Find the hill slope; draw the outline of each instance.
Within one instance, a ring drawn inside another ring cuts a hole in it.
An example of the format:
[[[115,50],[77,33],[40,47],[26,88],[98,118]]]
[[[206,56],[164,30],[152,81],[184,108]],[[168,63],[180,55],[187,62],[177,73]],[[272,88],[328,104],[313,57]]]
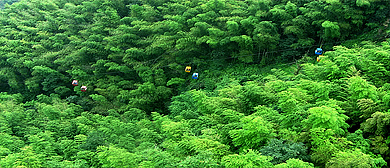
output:
[[[388,19],[390,8],[388,1],[368,0],[346,1],[310,1],[300,0],[282,1],[176,0],[140,1],[76,0],[21,0],[1,10],[0,39],[0,167],[243,167],[384,167],[390,159],[389,140],[390,113],[389,94],[390,51]],[[316,61],[314,50],[321,46],[325,52],[320,61]],[[200,74],[198,79],[190,78],[193,72]],[[191,74],[184,71],[186,66],[192,66]],[[78,80],[79,86],[72,86],[72,80]],[[87,86],[86,93],[80,90],[81,86]]]

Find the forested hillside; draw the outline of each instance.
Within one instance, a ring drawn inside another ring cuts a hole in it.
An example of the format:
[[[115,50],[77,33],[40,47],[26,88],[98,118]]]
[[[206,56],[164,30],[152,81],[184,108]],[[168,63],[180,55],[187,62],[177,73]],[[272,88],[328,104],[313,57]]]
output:
[[[0,167],[50,167],[54,168],[123,167],[158,168],[169,167],[204,168],[241,168],[274,167],[278,168],[347,167],[389,167],[390,156],[390,0],[156,0],[5,0],[0,2],[0,156]],[[321,48],[325,51],[317,60],[316,48]],[[193,73],[199,73],[198,79],[193,79]],[[192,68],[190,72],[184,71],[188,65]],[[77,80],[79,85],[72,85],[72,80]]]

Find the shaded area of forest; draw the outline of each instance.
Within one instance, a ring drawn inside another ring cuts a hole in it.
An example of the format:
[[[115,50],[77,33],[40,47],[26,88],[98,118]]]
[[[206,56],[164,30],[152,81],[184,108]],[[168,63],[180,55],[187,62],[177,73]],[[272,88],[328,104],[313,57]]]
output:
[[[317,1],[301,0],[281,1],[263,0],[115,0],[23,0],[1,2],[10,3],[0,12],[0,167],[234,167],[386,167],[390,159],[390,95],[390,6],[388,0],[323,0]],[[325,52],[320,61],[316,61],[314,50],[321,46]],[[199,79],[190,79],[193,72],[199,73]],[[184,72],[185,66],[192,66],[191,73]],[[79,80],[79,86],[72,86],[72,80]],[[87,92],[80,91],[81,86],[87,86]]]
[[[0,9],[4,9],[4,6],[7,5],[12,5],[14,3],[20,1],[18,0],[0,0]]]

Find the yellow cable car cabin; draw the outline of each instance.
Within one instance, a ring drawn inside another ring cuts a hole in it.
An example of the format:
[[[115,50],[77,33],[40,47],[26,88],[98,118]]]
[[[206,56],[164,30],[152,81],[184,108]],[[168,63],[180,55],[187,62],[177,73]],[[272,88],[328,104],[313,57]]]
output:
[[[319,61],[321,60],[323,55],[319,55],[317,58],[317,62],[321,62]]]
[[[191,68],[192,67],[188,66],[185,68],[185,72],[191,72]]]

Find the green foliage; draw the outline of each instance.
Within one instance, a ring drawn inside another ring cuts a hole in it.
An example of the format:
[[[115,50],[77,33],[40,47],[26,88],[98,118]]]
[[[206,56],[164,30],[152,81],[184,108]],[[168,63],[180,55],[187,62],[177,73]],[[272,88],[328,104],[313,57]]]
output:
[[[361,118],[365,118],[366,119],[370,117],[368,116],[370,116],[375,112],[376,112],[378,107],[373,100],[369,99],[359,99],[357,103],[360,111],[363,113],[361,117]]]
[[[371,117],[361,124],[361,128],[363,132],[368,133],[370,133],[370,137],[372,145],[372,150],[376,153],[378,153],[386,156],[383,159],[388,160],[389,158],[387,157],[390,152],[388,144],[389,145],[390,144],[389,137],[389,133],[387,128],[388,128],[390,123],[389,116],[389,112],[384,113],[380,112],[375,112]]]
[[[127,90],[121,91],[117,98],[121,100],[122,101],[129,101],[130,105],[134,108],[137,108],[143,110],[150,111],[165,108],[158,105],[162,104],[164,100],[168,99],[171,94],[171,89],[164,86],[158,86],[156,87],[153,83],[149,82],[146,82],[139,86],[136,90],[128,91]]]
[[[105,97],[101,95],[94,94],[89,96],[95,101],[102,102],[106,102],[107,101]]]
[[[356,5],[360,7],[364,6],[368,6],[369,8],[370,4],[370,1],[368,0],[356,0]]]
[[[346,137],[349,141],[353,142],[353,146],[356,148],[360,149],[363,153],[367,153],[370,149],[370,140],[364,138],[363,136],[363,132],[362,130],[358,130],[353,133],[350,134]]]
[[[171,111],[171,116],[175,116],[180,115],[186,119],[194,119],[198,117],[199,115],[199,113],[196,106],[196,103],[191,96],[192,95],[188,92],[186,92],[172,98],[172,101],[170,106],[169,107],[170,113]]]
[[[181,161],[177,166],[181,168],[196,168],[200,167],[209,168],[215,168],[222,167],[217,161],[213,159],[212,154],[208,152],[203,152],[194,156],[189,156],[184,159],[186,160]]]
[[[139,109],[135,108],[129,108],[131,109],[126,109],[124,113],[121,116],[121,121],[123,122],[127,122],[134,121],[132,120],[138,121],[142,119],[146,119],[147,117],[146,113],[143,111]]]
[[[172,1],[164,0],[57,0],[2,0],[0,7],[0,167],[234,167],[273,167],[273,162],[278,167],[313,167],[312,161],[318,167],[356,167],[355,160],[362,159],[361,166],[381,167],[390,160],[389,116],[390,98],[389,93],[390,49],[388,40],[389,28],[388,12],[390,7],[386,1],[361,0],[353,1],[328,0],[322,1],[295,0],[287,1],[255,0],[237,1],[215,0]],[[320,46],[325,52],[320,62],[314,60],[312,50]],[[307,158],[304,145],[310,147],[311,161]],[[202,77],[192,81],[191,76],[194,71]],[[279,140],[269,140],[276,137],[294,141],[289,143]],[[191,74],[184,72],[184,66],[192,66]],[[72,80],[79,80],[79,86],[72,86]],[[80,86],[88,86],[86,93],[80,90]],[[261,150],[261,154],[253,150]]]
[[[274,131],[272,128],[272,124],[267,121],[265,121],[262,117],[254,116],[247,116],[240,119],[240,123],[242,124],[242,129],[233,130],[229,131],[230,136],[233,138],[233,142],[235,146],[239,146],[243,149],[258,149],[262,146],[264,146],[271,137],[274,136]]]
[[[338,38],[340,35],[340,30],[339,32],[340,27],[339,27],[337,22],[326,21],[322,23],[322,27],[324,28],[324,38],[332,39],[333,38]]]
[[[102,167],[127,167],[125,168],[135,167],[138,163],[140,159],[140,157],[133,153],[128,152],[124,149],[118,148],[114,146],[109,147],[101,146],[97,149],[99,162],[100,162]]]
[[[295,88],[290,88],[285,91],[279,92],[278,96],[280,97],[279,102],[279,106],[283,112],[290,113],[300,110],[303,105],[308,103],[312,98],[312,97],[308,95],[306,90],[299,89]]]
[[[336,134],[344,135],[345,131],[348,126],[349,125],[345,122],[348,117],[343,114],[341,114],[335,109],[330,107],[324,106],[320,107],[314,107],[309,109],[309,114],[308,119],[302,121],[306,129],[322,128],[334,130]]]
[[[185,153],[190,154],[198,154],[203,152],[204,151],[210,152],[214,157],[219,159],[223,156],[227,155],[229,152],[229,147],[225,145],[220,143],[220,142],[209,139],[200,138],[194,137],[186,137],[181,141],[179,142],[178,146],[184,150],[185,150]]]
[[[312,100],[321,101],[325,101],[330,99],[329,95],[332,89],[331,84],[325,81],[318,82],[302,79],[299,82],[298,87],[303,89],[307,90],[306,94],[315,96],[313,98],[313,99],[309,99],[305,98],[307,102],[308,101]],[[306,92],[304,91],[303,91],[304,93]]]
[[[353,100],[364,99],[368,99],[377,100],[377,94],[376,87],[372,85],[371,85],[365,80],[358,76],[355,76],[348,79],[348,91],[349,91],[351,96],[349,97]]]
[[[20,151],[20,147],[21,149],[24,145],[24,142],[17,137],[9,135],[9,134],[4,133],[0,133],[0,144],[2,148],[2,152],[3,151],[7,153],[8,150],[11,154],[11,152],[15,152],[15,153]]]
[[[312,163],[305,162],[301,160],[297,159],[290,159],[285,162],[287,163],[283,163],[276,165],[275,164],[275,168],[314,168],[314,164]]]
[[[204,115],[207,114],[219,113],[223,111],[223,109],[229,109],[236,110],[238,105],[238,104],[237,100],[233,98],[217,97],[211,97],[207,96],[207,92],[201,91],[191,91],[191,93],[193,100],[195,100],[198,110],[198,111]]]
[[[275,49],[276,47],[277,42],[280,38],[280,36],[277,31],[277,29],[274,24],[273,25],[271,21],[263,21],[254,26],[256,27],[253,31],[254,36],[253,39],[260,49]]]
[[[278,113],[279,112],[268,107],[262,105],[258,105],[260,106],[255,107],[256,112],[252,114],[256,116],[261,116],[261,117],[269,122],[279,124],[282,117],[282,115]]]
[[[163,133],[167,136],[168,139],[172,139],[173,140],[178,141],[184,138],[184,135],[188,134],[190,131],[189,125],[187,121],[184,120],[180,122],[167,121],[163,121],[161,124]]]
[[[81,150],[82,149],[89,150],[95,152],[99,146],[104,146],[106,143],[106,138],[103,132],[99,131],[95,131],[88,134],[87,138],[84,143],[80,145]]]
[[[43,166],[45,162],[44,157],[43,155],[35,153],[30,145],[25,147],[21,148],[21,152],[8,155],[7,157],[1,159],[0,162],[1,167],[6,167],[4,168],[13,167],[25,167],[38,168]]]
[[[361,168],[368,167],[381,167],[384,165],[375,165],[374,158],[372,158],[368,155],[363,153],[359,150],[353,150],[355,151],[351,151],[341,152],[341,151],[337,153],[326,163],[326,167],[334,167],[338,168],[345,167],[363,167]]]
[[[183,83],[185,80],[180,78],[173,78],[167,82],[167,86],[175,85]]]
[[[260,151],[262,155],[267,156],[272,156],[273,158],[272,163],[275,164],[279,164],[287,161],[291,159],[297,159],[305,161],[309,161],[310,156],[308,155],[307,150],[303,143],[285,142],[287,141],[275,139],[271,139],[266,146],[263,147]]]
[[[348,141],[344,138],[340,138],[336,137],[336,133],[333,130],[321,128],[315,128],[311,130],[310,134],[312,147],[312,151],[311,158],[314,162],[315,163],[322,165],[324,165],[331,159],[332,155],[347,148],[351,143],[352,142]]]
[[[260,84],[255,82],[248,82],[242,87],[240,87],[240,91],[237,96],[244,105],[243,109],[247,109],[251,111],[251,109],[259,105],[268,105],[276,102],[277,98],[276,97],[278,96],[271,92],[271,91],[268,87],[260,86]]]
[[[174,167],[178,160],[177,158],[173,157],[171,153],[166,151],[163,151],[154,144],[152,144],[147,142],[139,145],[139,147],[135,150],[137,150],[137,154],[142,156],[142,162],[139,164],[142,165],[154,167]]]
[[[46,157],[56,156],[55,150],[55,146],[56,144],[54,139],[52,135],[53,133],[48,131],[46,132],[38,133],[37,135],[33,135],[28,137],[28,138],[30,145],[34,151],[35,152],[39,153]]]
[[[154,131],[155,130],[151,130],[147,128],[142,128],[144,129],[140,129],[138,133],[139,133],[139,141],[142,142],[148,142],[153,143],[157,144],[155,143],[159,143],[161,142],[163,138],[162,137],[159,133]]]
[[[376,133],[374,134],[376,135],[387,135],[389,134],[388,129],[387,129],[390,124],[390,116],[389,112],[384,113],[380,112],[374,112],[376,113],[372,114],[371,118],[367,119],[361,126],[364,132]]]
[[[271,167],[273,166],[271,162],[272,158],[267,156],[264,156],[260,155],[257,151],[249,150],[248,150],[244,152],[246,153],[238,154],[228,155],[222,158],[222,165],[229,167],[249,168],[256,167]]]

